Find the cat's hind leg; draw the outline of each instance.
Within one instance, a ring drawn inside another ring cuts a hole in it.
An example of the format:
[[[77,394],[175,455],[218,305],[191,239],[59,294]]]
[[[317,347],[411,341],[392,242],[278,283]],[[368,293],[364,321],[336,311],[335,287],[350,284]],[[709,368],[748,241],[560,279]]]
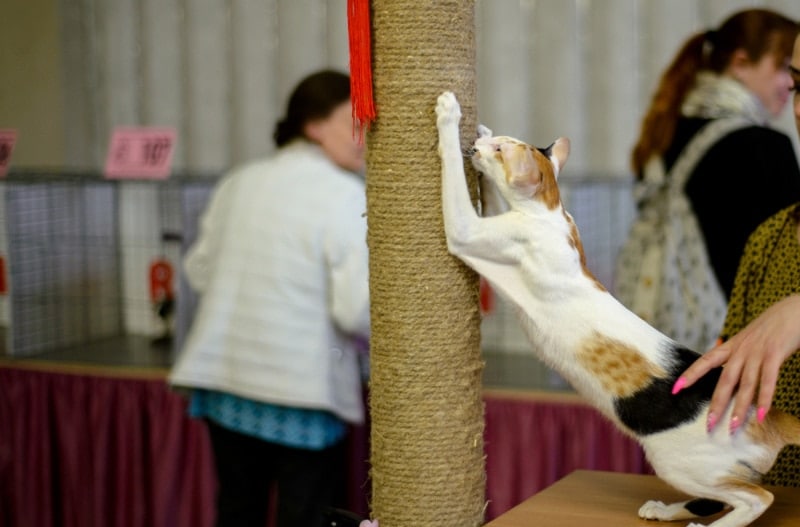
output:
[[[725,494],[720,494],[720,498],[732,507],[730,511],[720,518],[707,526],[709,527],[744,527],[749,525],[766,511],[774,500],[773,494],[767,490],[753,483],[735,482],[731,487],[724,489]],[[698,524],[689,527],[704,527]]]
[[[732,486],[722,489],[716,494],[720,501],[713,499],[698,499],[670,504],[666,504],[656,501],[649,501],[642,506],[639,511],[639,516],[644,519],[667,521],[688,519],[699,516],[714,514],[724,509],[723,502],[731,507],[728,512],[710,524],[691,523],[686,527],[746,527],[765,512],[774,500],[772,493],[755,484],[743,482],[732,482]]]

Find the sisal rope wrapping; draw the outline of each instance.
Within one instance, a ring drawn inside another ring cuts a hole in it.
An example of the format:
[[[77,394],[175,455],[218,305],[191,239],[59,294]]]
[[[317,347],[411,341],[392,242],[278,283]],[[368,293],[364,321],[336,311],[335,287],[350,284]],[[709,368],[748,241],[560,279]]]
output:
[[[367,192],[372,326],[370,383],[372,515],[384,527],[469,527],[482,525],[485,499],[484,426],[481,387],[483,364],[480,354],[480,323],[477,276],[447,252],[441,205],[441,175],[435,112],[436,97],[444,90],[454,91],[462,106],[462,144],[468,144],[476,135],[476,99],[474,1],[373,0],[373,83],[377,119],[367,135]],[[470,171],[470,188],[475,189],[476,178]]]

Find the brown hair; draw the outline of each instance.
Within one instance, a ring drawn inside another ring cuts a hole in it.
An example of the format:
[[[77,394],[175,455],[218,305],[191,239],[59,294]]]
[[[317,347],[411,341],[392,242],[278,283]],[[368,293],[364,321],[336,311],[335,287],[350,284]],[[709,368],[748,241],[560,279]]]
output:
[[[757,62],[767,53],[774,55],[777,64],[782,64],[792,53],[795,37],[798,31],[797,23],[777,12],[765,9],[748,9],[734,14],[724,21],[718,29],[695,34],[686,41],[663,74],[643,121],[640,134],[631,156],[631,164],[636,179],[641,178],[644,166],[652,156],[663,154],[672,142],[683,99],[694,85],[697,72],[704,70],[721,73],[728,67],[735,51],[743,49],[751,61]]]

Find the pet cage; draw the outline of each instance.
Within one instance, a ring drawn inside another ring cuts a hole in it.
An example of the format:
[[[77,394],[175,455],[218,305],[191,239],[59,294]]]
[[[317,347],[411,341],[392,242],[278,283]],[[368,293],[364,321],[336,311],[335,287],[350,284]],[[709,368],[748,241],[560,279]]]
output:
[[[96,174],[51,172],[13,172],[2,183],[3,209],[0,239],[7,276],[3,315],[5,356],[28,357],[70,350],[73,354],[92,353],[92,346],[102,343],[128,354],[140,354],[145,362],[168,363],[172,357],[175,343],[180,340],[194,297],[181,283],[178,269],[185,244],[194,237],[197,222],[215,182],[214,177],[174,177],[167,180],[120,181],[105,179]],[[151,273],[156,263],[173,270],[170,298],[154,299],[151,294]],[[114,356],[108,355],[108,362],[115,363]]]
[[[44,172],[16,172],[0,183],[4,213],[0,215],[0,254],[4,255],[8,287],[0,302],[0,326],[5,329],[5,354],[16,357],[40,357],[120,363],[168,366],[174,359],[192,319],[198,298],[181,277],[180,263],[187,248],[196,237],[198,222],[216,183],[217,177],[174,176],[166,180],[119,181],[105,179],[96,174]],[[635,213],[629,178],[619,177],[561,178],[562,197],[580,230],[589,269],[612,291],[613,263]],[[496,296],[482,323],[482,346],[486,361],[485,384],[509,387],[555,389],[567,388],[561,379],[538,361],[532,352],[511,308]],[[171,307],[161,305],[152,297],[148,281],[154,262],[166,262],[173,271]]]

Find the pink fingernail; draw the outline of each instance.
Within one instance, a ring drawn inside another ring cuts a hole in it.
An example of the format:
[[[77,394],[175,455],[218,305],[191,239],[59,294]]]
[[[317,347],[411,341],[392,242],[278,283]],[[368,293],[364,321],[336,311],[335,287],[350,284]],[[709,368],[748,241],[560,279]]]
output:
[[[767,413],[767,409],[763,407],[759,407],[757,411],[757,420],[760,424],[761,423],[763,422]]]
[[[670,392],[674,395],[678,393],[684,387],[686,383],[686,379],[683,377],[679,377],[674,384],[672,388],[672,392]]]
[[[739,418],[736,416],[732,416],[729,425],[729,430],[730,434],[732,434],[736,432],[741,424]]]
[[[707,432],[711,432],[717,423],[717,416],[712,412],[708,414],[707,421]]]

